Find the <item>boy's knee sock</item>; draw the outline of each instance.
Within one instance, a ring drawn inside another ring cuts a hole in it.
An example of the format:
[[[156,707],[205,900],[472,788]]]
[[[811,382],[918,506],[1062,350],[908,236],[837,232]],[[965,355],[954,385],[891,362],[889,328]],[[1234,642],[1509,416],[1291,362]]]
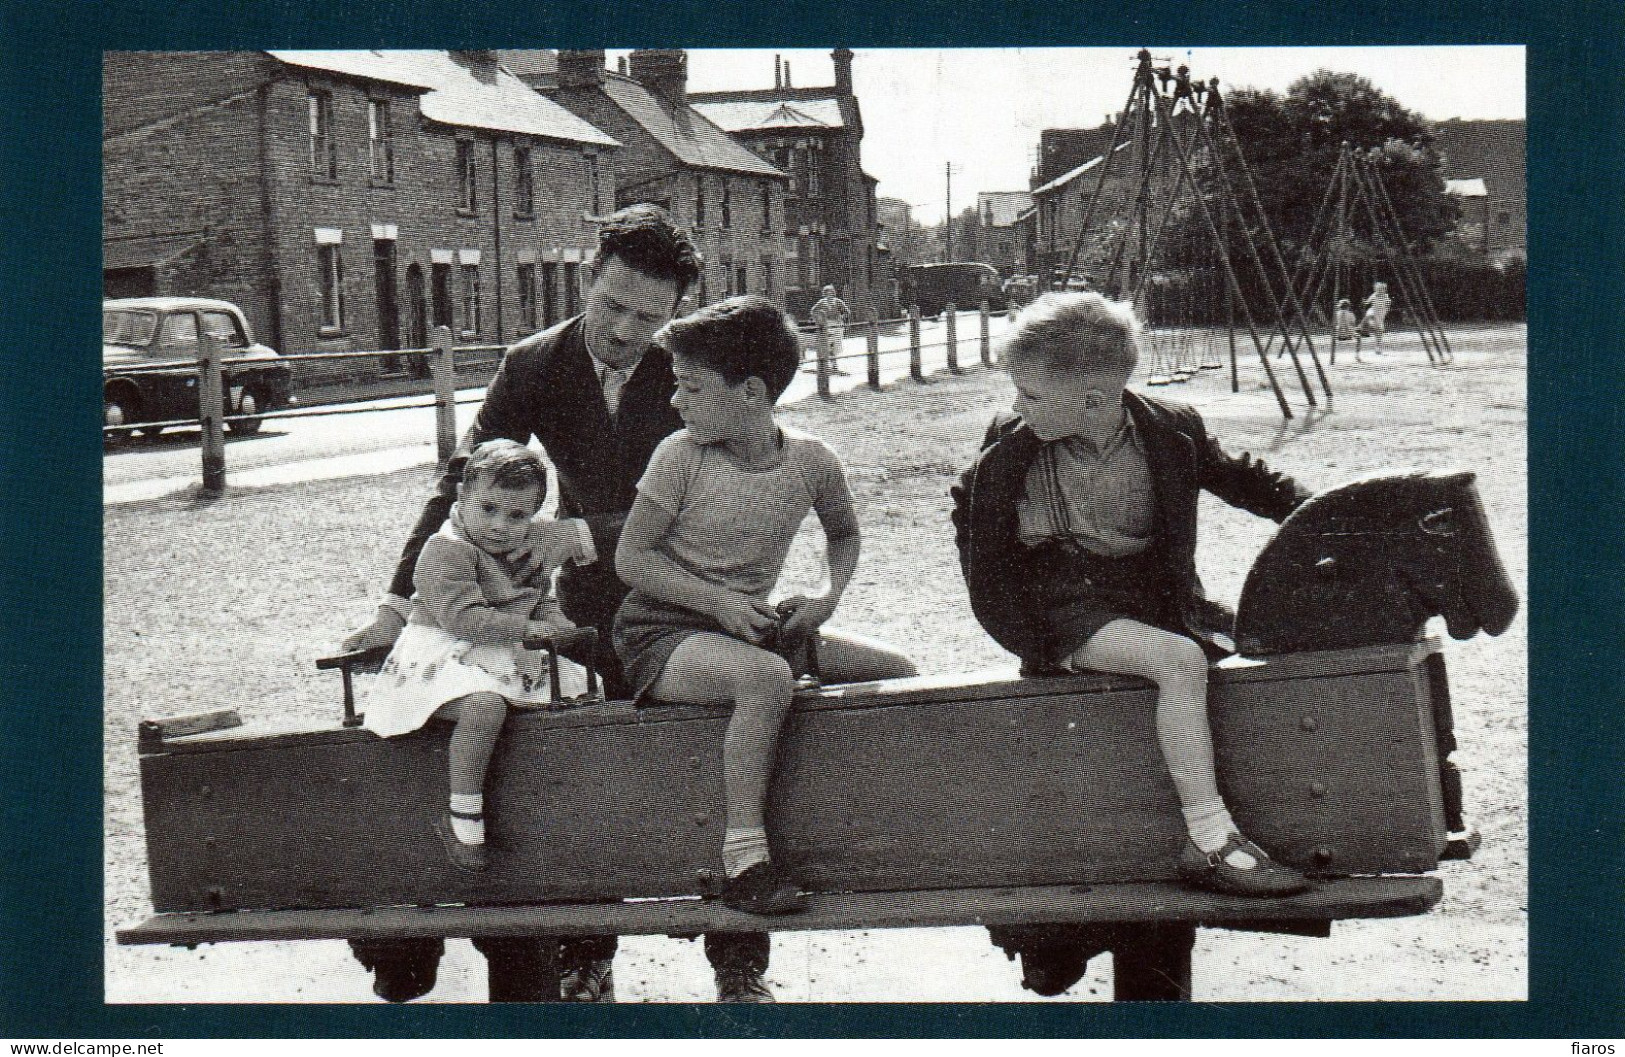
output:
[[[748,828],[728,828],[725,832],[723,855],[726,876],[730,878],[737,877],[751,866],[769,860],[769,853],[765,827]]]
[[[483,816],[483,794],[462,794],[452,793],[449,799],[450,819],[454,835],[464,844],[483,844],[485,840],[485,826]]]

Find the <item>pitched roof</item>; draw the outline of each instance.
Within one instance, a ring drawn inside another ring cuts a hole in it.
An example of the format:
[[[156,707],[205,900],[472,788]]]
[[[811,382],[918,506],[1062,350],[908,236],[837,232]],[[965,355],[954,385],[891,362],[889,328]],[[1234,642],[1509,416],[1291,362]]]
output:
[[[443,124],[539,136],[557,140],[610,147],[619,146],[619,142],[528,86],[496,64],[478,73],[445,51],[395,50],[389,51],[272,51],[267,53],[290,65],[321,70],[428,90],[419,103],[424,116]]]
[[[1437,123],[1434,127],[1438,147],[1443,156],[1443,175],[1448,180],[1482,179],[1489,191],[1499,195],[1525,193],[1526,122],[1522,120],[1481,120],[1465,121],[1453,119]]]
[[[1462,197],[1487,197],[1488,193],[1485,183],[1482,179],[1454,179],[1446,181],[1445,193]]]
[[[810,128],[843,128],[844,121],[837,98],[797,99],[795,100],[760,99],[710,102],[697,102],[692,105],[721,128],[731,133],[762,130]]]
[[[1035,197],[1061,188],[1086,172],[1090,171],[1100,164],[1105,155],[1099,155],[1064,174],[1035,189],[1030,193]],[[1130,146],[1130,142],[1124,142],[1118,146],[1117,150],[1122,151]]]
[[[787,179],[785,174],[738,143],[690,105],[674,112],[639,82],[614,73],[606,73],[602,87],[606,96],[630,117],[681,163],[692,168],[727,171],[781,179]]]

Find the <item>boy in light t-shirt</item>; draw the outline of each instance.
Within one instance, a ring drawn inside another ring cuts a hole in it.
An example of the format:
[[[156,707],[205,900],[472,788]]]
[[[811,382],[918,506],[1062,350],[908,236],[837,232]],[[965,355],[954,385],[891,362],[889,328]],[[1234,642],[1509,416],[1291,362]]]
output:
[[[855,572],[860,549],[859,527],[841,461],[820,438],[777,425],[773,408],[797,370],[800,347],[792,324],[773,303],[754,295],[726,300],[674,321],[655,337],[672,355],[677,388],[672,402],[687,427],[667,438],[653,453],[620,538],[615,570],[632,589],[615,620],[615,646],[638,698],[685,704],[730,704],[733,708],[725,736],[723,764],[727,822],[723,850],[726,904],[756,914],[782,914],[801,909],[804,899],[795,881],[776,867],[770,856],[763,816],[780,733],[791,706],[796,676],[787,657],[816,635],[821,674],[828,683],[914,675],[909,661],[880,644],[821,630]],[[798,528],[809,512],[816,511],[827,539],[830,590],[820,597],[793,597],[776,606],[769,601]]]

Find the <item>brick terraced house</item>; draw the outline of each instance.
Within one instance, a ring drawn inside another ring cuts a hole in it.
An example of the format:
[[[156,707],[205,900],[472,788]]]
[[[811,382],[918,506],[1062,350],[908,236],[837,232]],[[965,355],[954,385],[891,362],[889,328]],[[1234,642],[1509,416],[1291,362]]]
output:
[[[582,272],[596,240],[595,217],[614,208],[616,140],[525,85],[484,51],[262,51],[197,53],[111,52],[104,57],[104,292],[109,296],[196,293],[240,303],[262,340],[285,352],[423,348],[432,325],[447,324],[459,344],[504,344],[579,310]]]

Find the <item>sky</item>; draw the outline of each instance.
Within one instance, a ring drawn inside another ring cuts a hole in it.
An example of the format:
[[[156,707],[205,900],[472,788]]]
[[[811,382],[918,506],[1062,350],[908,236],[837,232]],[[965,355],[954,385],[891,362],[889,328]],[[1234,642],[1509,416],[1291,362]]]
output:
[[[910,203],[920,224],[941,221],[945,199],[944,164],[952,164],[952,209],[956,213],[974,202],[978,191],[1025,190],[1043,127],[1092,127],[1121,110],[1129,94],[1134,66],[1134,48],[965,49],[856,49],[852,74],[865,125],[862,153],[864,169],[879,180],[878,194]],[[1285,91],[1294,80],[1320,69],[1359,73],[1409,108],[1433,119],[1522,119],[1525,115],[1524,48],[1511,46],[1488,47],[1228,48],[1152,48],[1153,59],[1189,65],[1194,77],[1219,77],[1223,88],[1250,87]],[[833,85],[833,69],[828,50],[693,49],[689,54],[690,91],[773,87],[774,54],[788,60],[796,87]]]

